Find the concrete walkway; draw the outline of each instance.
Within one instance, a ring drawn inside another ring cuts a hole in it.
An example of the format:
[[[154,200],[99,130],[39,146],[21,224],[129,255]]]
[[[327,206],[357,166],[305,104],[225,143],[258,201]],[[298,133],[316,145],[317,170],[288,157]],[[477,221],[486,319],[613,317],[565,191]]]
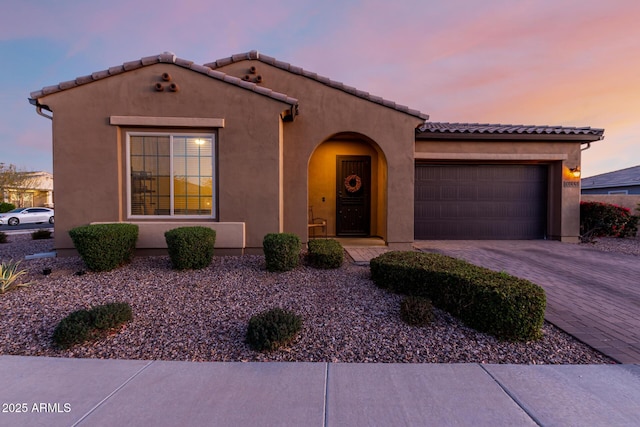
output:
[[[640,419],[640,365],[542,365],[416,364],[248,363],[210,363],[52,358],[15,356],[0,356],[0,425],[7,426],[223,426],[527,426],[544,425],[637,426]]]
[[[415,246],[422,251],[437,252],[464,259],[472,263],[527,279],[543,287],[547,295],[546,320],[606,355],[621,363],[640,363],[640,257],[599,251],[584,245],[562,243],[555,241],[534,240],[530,241],[419,241]]]

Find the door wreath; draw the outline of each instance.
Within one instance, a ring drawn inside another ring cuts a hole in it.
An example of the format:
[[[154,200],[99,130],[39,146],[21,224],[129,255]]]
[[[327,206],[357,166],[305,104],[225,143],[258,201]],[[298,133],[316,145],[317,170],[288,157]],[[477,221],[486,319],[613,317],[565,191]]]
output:
[[[353,174],[346,177],[344,183],[345,187],[348,192],[353,193],[357,192],[361,187],[362,186],[362,182],[361,178],[357,175]]]

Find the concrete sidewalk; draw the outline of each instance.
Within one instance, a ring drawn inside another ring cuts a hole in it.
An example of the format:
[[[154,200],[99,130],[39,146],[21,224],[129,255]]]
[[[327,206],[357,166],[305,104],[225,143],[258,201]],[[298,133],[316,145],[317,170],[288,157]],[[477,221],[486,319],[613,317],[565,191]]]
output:
[[[640,421],[640,365],[538,365],[419,364],[252,363],[192,362],[80,359],[14,356],[0,356],[0,426],[112,426],[116,425],[191,426],[450,426],[509,426],[544,425],[637,426]]]

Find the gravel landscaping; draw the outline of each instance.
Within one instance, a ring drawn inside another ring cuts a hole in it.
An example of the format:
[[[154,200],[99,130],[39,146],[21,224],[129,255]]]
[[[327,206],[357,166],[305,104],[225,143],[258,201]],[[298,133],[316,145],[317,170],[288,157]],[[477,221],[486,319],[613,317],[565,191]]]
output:
[[[437,310],[432,324],[425,327],[414,327],[404,324],[399,317],[401,297],[379,289],[370,281],[368,267],[346,263],[338,270],[318,270],[304,266],[287,273],[268,273],[262,256],[237,257],[215,257],[213,263],[205,270],[177,272],[170,269],[169,257],[136,257],[132,264],[104,273],[86,272],[81,258],[46,258],[22,261],[21,267],[29,271],[24,280],[33,282],[30,287],[17,289],[0,296],[0,354],[75,357],[204,361],[281,361],[454,363],[465,362],[531,364],[594,364],[613,363],[610,359],[545,322],[543,339],[535,342],[505,343],[466,327],[446,313]],[[56,324],[72,311],[110,302],[128,302],[133,309],[134,319],[119,330],[99,341],[62,351],[51,347],[51,337]],[[275,306],[293,310],[303,318],[302,331],[289,347],[267,353],[253,352],[244,341],[248,320],[254,314]],[[0,245],[0,260],[23,259],[26,254],[45,252],[52,249],[52,240],[32,241],[30,235],[10,235],[8,243]],[[601,244],[602,239],[592,247],[612,251],[616,243],[625,243],[625,252],[640,255],[640,241],[636,239],[617,239]],[[51,268],[51,274],[43,275],[44,268]]]

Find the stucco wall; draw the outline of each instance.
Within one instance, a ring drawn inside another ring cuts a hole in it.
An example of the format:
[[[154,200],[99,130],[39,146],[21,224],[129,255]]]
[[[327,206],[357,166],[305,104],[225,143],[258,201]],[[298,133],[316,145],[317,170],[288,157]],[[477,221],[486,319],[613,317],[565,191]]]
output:
[[[386,188],[382,191],[388,198],[383,202],[378,200],[378,207],[384,202],[386,224],[377,230],[392,248],[409,248],[413,240],[413,183],[414,179],[413,162],[413,153],[415,138],[415,129],[423,120],[327,86],[317,81],[256,61],[248,60],[223,66],[219,70],[239,78],[246,75],[251,66],[255,66],[258,74],[262,76],[263,85],[298,99],[300,103],[300,115],[291,123],[286,123],[284,129],[285,140],[284,153],[284,230],[295,233],[306,239],[307,233],[308,177],[306,173],[309,160],[318,146],[335,135],[346,132],[356,133],[375,143],[386,159],[386,170],[377,172],[380,180],[386,175]]]
[[[586,194],[582,194],[581,199],[583,201],[589,201],[605,203],[617,205],[623,207],[630,209],[632,214],[636,215],[640,214],[638,210],[640,205],[640,195],[608,195]]]
[[[246,246],[260,247],[265,233],[279,231],[282,218],[280,171],[282,130],[280,114],[288,105],[272,99],[171,64],[156,64],[44,97],[38,100],[53,110],[53,139],[54,173],[56,181],[56,249],[73,248],[68,229],[93,222],[108,222],[127,221],[126,184],[127,175],[125,153],[126,131],[198,132],[217,132],[217,150],[219,222],[238,222],[246,224]],[[177,117],[214,118],[224,119],[224,128],[159,128],[121,127],[110,124],[110,116]],[[166,71],[180,88],[178,92],[157,92],[154,87]]]

